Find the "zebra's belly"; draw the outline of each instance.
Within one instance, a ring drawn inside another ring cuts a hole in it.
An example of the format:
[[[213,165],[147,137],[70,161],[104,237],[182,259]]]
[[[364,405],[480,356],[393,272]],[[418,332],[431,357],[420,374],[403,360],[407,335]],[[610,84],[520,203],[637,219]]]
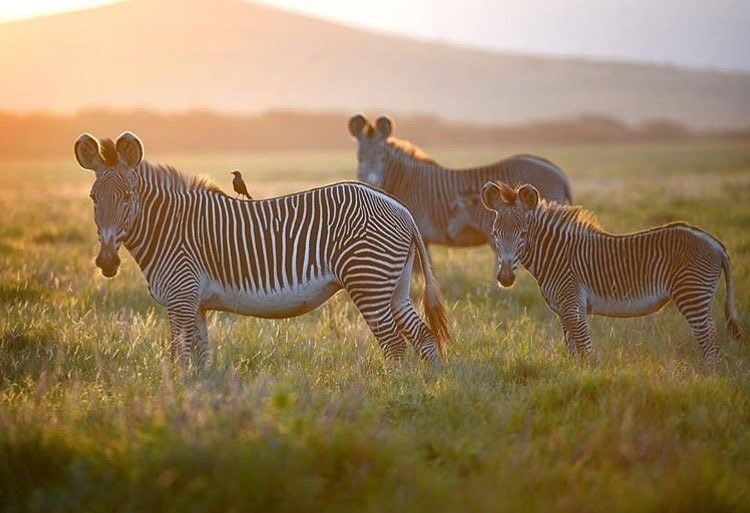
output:
[[[668,294],[660,292],[656,292],[646,296],[613,298],[611,297],[602,297],[591,293],[588,295],[587,306],[588,313],[614,317],[633,317],[647,315],[657,311],[665,305],[669,300]]]
[[[334,277],[323,277],[308,282],[303,285],[268,291],[258,290],[243,291],[226,288],[218,282],[212,282],[208,284],[202,297],[201,306],[211,310],[218,310],[265,318],[286,318],[301,315],[313,310],[323,303],[342,288]]]
[[[489,241],[488,240],[485,234],[473,227],[466,226],[459,231],[452,233],[448,233],[449,240],[443,243],[453,246],[466,247],[472,247],[485,244]]]
[[[451,232],[449,230],[439,231],[433,229],[419,230],[425,243],[461,247],[473,247],[485,244],[488,242],[486,235],[472,227],[464,226]]]

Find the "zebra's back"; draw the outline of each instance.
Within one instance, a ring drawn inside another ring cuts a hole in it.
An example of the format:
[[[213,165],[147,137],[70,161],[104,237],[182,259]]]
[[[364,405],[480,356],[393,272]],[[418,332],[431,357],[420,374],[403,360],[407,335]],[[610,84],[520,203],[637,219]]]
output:
[[[685,223],[673,223],[638,232],[616,235],[603,233],[589,236],[589,240],[576,245],[575,255],[571,259],[571,271],[580,279],[587,297],[587,308],[589,312],[603,315],[629,317],[642,315],[655,311],[668,302],[675,292],[687,285],[694,286],[696,282],[704,281],[711,290],[720,276],[726,252],[722,244],[703,230]]]

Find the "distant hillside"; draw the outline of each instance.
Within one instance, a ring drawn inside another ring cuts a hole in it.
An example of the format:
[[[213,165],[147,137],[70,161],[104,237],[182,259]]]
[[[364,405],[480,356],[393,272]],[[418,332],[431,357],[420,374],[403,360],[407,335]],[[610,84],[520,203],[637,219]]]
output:
[[[150,150],[158,152],[203,153],[208,152],[354,148],[346,129],[350,113],[336,112],[316,113],[283,111],[269,112],[255,116],[230,116],[204,111],[165,114],[146,110],[132,111],[87,110],[72,116],[41,114],[24,115],[0,111],[0,159],[62,156],[71,155],[73,141],[85,130],[101,137],[115,137],[125,130],[133,130],[145,141]],[[683,140],[700,137],[729,137],[750,139],[750,129],[734,132],[696,132],[670,120],[652,120],[640,125],[629,125],[611,118],[591,115],[575,118],[502,126],[490,126],[446,121],[436,117],[395,115],[396,134],[424,145],[441,145],[531,143],[605,142]]]
[[[0,25],[0,108],[19,111],[46,110],[69,112],[88,107],[147,108],[169,110],[204,108],[228,112],[257,113],[270,109],[281,109],[429,113],[448,119],[495,124],[505,124],[545,118],[568,118],[593,111],[637,124],[647,118],[668,118],[695,128],[735,128],[747,126],[750,115],[750,74],[694,71],[659,66],[558,59],[488,52],[362,31],[239,0],[134,0],[93,9]]]

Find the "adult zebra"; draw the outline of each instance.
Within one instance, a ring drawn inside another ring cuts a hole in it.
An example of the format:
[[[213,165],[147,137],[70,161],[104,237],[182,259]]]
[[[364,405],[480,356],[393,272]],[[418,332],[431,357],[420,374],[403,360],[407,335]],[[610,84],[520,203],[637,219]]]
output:
[[[390,196],[359,182],[343,182],[280,197],[255,201],[233,199],[203,179],[189,178],[169,167],[153,166],[143,160],[143,145],[134,134],[126,132],[114,142],[82,134],[73,147],[80,166],[95,171],[96,178],[90,193],[101,247],[95,263],[107,278],[116,275],[119,265],[118,249],[123,243],[143,271],[152,297],[168,310],[173,357],[188,362],[192,353],[202,363],[208,354],[206,311],[219,310],[268,318],[293,317],[313,310],[342,288],[347,290],[388,358],[401,358],[407,338],[423,359],[439,367],[449,338],[444,307],[417,226],[408,210]],[[426,281],[423,301],[429,329],[417,314],[409,297],[410,278],[415,255],[419,258]]]
[[[561,169],[546,159],[530,155],[515,155],[485,166],[459,170],[443,167],[412,143],[391,136],[393,124],[389,117],[379,117],[373,126],[361,113],[350,118],[348,126],[350,134],[357,140],[358,178],[393,195],[405,204],[413,214],[425,242],[451,246],[476,246],[490,242],[493,216],[483,208],[478,211],[482,219],[469,221],[458,208],[463,197],[476,198],[478,205],[482,186],[489,181],[501,181],[513,185],[528,183],[534,185],[545,199],[569,205],[572,201],[569,181]]]

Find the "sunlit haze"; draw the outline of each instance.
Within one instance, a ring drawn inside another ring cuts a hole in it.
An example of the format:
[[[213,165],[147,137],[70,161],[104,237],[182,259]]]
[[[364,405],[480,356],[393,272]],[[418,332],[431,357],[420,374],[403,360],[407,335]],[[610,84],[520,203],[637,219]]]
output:
[[[582,56],[594,58],[653,62],[702,68],[750,70],[750,3],[745,0],[688,0],[677,2],[670,0],[633,0],[628,2],[591,0],[458,0],[380,0],[376,2],[353,0],[261,0],[263,3],[355,26],[496,50],[567,56]],[[0,5],[0,22],[111,3],[107,0],[28,0],[24,2],[5,0]]]
[[[23,1],[7,0],[0,1],[0,22],[4,22],[53,14],[63,12],[94,7],[111,3],[117,0],[27,0]]]

